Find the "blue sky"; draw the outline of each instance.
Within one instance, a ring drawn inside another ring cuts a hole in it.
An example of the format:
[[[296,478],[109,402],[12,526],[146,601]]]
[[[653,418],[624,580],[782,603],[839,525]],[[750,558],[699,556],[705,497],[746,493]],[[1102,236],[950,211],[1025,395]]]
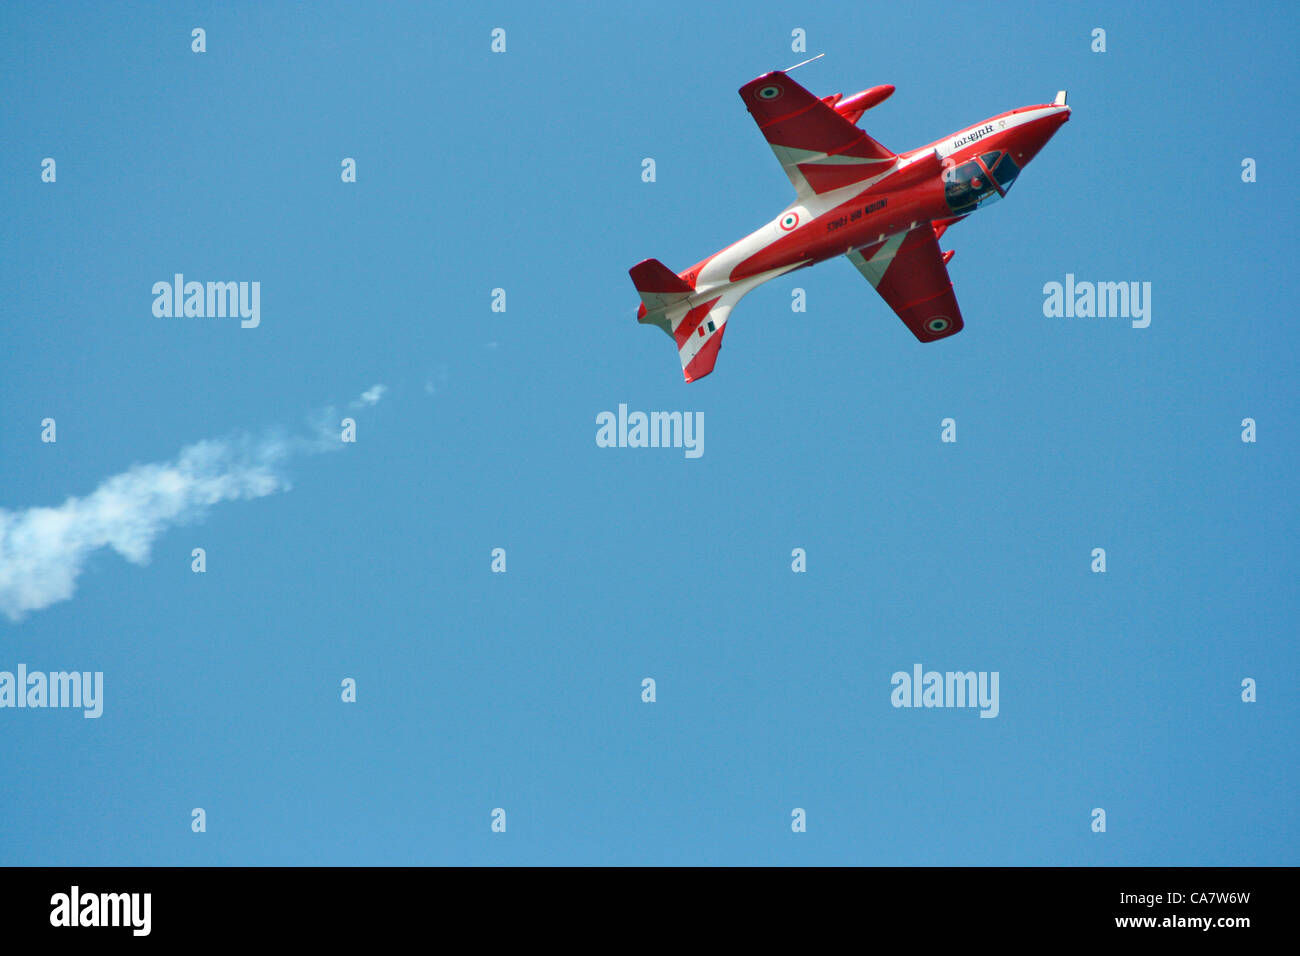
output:
[[[0,15],[4,309],[0,329],[0,505],[12,521],[201,441],[278,436],[292,451],[270,465],[279,489],[159,528],[141,565],[106,547],[87,553],[71,597],[0,623],[0,669],[103,671],[105,713],[0,709],[0,864],[1296,864],[1296,540],[1293,273],[1294,8],[1199,4],[794,6],[758,1],[736,12],[674,3],[611,9],[505,3],[477,11],[430,5],[6,5]],[[849,263],[830,262],[765,285],[736,307],[715,374],[687,387],[668,339],[636,322],[628,266],[652,255],[681,270],[767,221],[790,200],[790,187],[735,92],[753,76],[803,60],[789,39],[796,26],[824,58],[796,75],[819,95],[893,83],[898,91],[860,124],[885,145],[902,151],[1068,87],[1073,115],[1007,197],[943,237],[967,328],[952,340],[920,347]],[[261,323],[153,316],[151,286],[179,271],[193,279],[261,282]],[[891,707],[891,675],[913,667],[1000,673],[1000,713]],[[705,451],[597,448],[595,417],[618,408],[704,412]],[[1042,287],[1065,278],[1152,283],[1152,321],[1045,318]],[[357,418],[358,442],[326,453],[303,452],[325,410]],[[375,406],[347,407],[375,383],[388,389]],[[1108,572],[1090,573],[1092,548],[1106,548]],[[507,29],[506,53],[489,51],[491,28]],[[207,53],[190,52],[191,28],[207,30]],[[357,183],[340,182],[342,158],[357,159]],[[958,442],[939,442],[944,417],[958,421]],[[489,571],[494,547],[507,549],[507,573]],[[207,573],[190,572],[193,547],[207,550]],[[1258,681],[1258,703],[1240,701],[1244,677]],[[43,418],[57,419],[57,443],[40,442]],[[1257,420],[1258,442],[1240,441],[1242,418]],[[1107,53],[1090,51],[1092,28],[1107,30]],[[357,680],[357,703],[340,701],[342,678]],[[190,832],[192,808],[207,811],[207,833]],[[1107,833],[1090,831],[1092,808],[1107,810]],[[40,182],[42,158],[57,160],[57,182]],[[1257,160],[1258,182],[1242,183],[1242,158]],[[794,547],[807,549],[807,573],[791,573]],[[790,831],[794,807],[807,810],[807,833]],[[807,313],[790,311],[793,288],[806,289]],[[641,182],[642,158],[656,159],[657,182]],[[489,831],[495,807],[507,810],[507,832]]]

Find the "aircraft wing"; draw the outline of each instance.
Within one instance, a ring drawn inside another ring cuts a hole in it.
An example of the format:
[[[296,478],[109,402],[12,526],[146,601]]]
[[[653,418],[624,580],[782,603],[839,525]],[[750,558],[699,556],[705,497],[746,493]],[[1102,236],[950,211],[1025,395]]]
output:
[[[936,235],[930,223],[926,222],[911,230],[887,237],[882,241],[850,253],[846,256],[870,282],[918,340],[928,342],[954,335],[963,328],[963,321]]]
[[[881,175],[893,166],[897,157],[820,99],[778,70],[757,78],[741,88],[739,93],[792,183],[800,199]]]

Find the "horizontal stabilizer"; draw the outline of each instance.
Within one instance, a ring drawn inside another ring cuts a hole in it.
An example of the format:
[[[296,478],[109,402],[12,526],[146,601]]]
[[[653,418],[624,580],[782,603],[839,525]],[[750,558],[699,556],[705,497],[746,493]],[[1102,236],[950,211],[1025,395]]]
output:
[[[647,313],[661,311],[671,305],[689,296],[693,291],[691,286],[656,259],[647,259],[630,268],[629,273],[642,300],[642,318]]]

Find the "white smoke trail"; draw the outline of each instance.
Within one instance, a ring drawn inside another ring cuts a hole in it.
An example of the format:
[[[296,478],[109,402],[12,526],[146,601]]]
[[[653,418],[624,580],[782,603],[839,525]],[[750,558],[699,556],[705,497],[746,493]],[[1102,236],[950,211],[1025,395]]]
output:
[[[73,596],[78,578],[90,553],[108,546],[136,565],[147,563],[154,540],[170,526],[201,520],[216,503],[262,497],[291,488],[284,468],[292,456],[343,447],[336,433],[327,438],[319,424],[315,440],[271,436],[205,440],[184,447],[173,461],[138,465],[104,480],[93,492],[83,498],[71,497],[56,507],[34,507],[18,511],[0,508],[0,611],[12,621]],[[377,404],[386,387],[378,385],[362,394],[365,405]]]
[[[357,400],[353,401],[350,405],[351,408],[358,408],[372,406],[379,402],[387,390],[387,386],[380,384],[376,385],[362,393]]]

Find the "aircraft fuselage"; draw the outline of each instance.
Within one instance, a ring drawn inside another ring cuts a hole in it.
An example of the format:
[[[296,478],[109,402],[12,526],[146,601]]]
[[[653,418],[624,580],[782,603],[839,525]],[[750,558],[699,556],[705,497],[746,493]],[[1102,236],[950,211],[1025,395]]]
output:
[[[1023,107],[997,115],[908,153],[893,153],[855,124],[863,113],[892,94],[894,87],[884,84],[845,98],[838,94],[818,98],[781,71],[772,71],[745,84],[738,92],[795,190],[796,199],[766,225],[679,274],[656,259],[644,259],[628,271],[641,299],[636,320],[659,327],[674,340],[685,380],[690,383],[713,372],[731,310],[752,288],[791,271],[843,255],[859,271],[917,340],[926,344],[958,334],[965,326],[947,266],[954,252],[942,252],[939,242],[947,228],[989,202],[1005,196],[1025,167],[1071,115],[1063,90],[1052,103]]]
[[[952,170],[981,155],[999,151],[1009,154],[1021,170],[1069,117],[1069,107],[1049,104],[1021,108],[992,117],[940,140],[900,155],[900,164],[875,180],[859,183],[793,203],[764,226],[682,273],[682,278],[697,290],[693,299],[705,300],[723,287],[741,284],[749,288],[788,272],[879,243],[885,237],[924,222],[937,223],[962,219],[977,207],[958,212],[949,201],[950,183],[945,181],[945,170]]]

